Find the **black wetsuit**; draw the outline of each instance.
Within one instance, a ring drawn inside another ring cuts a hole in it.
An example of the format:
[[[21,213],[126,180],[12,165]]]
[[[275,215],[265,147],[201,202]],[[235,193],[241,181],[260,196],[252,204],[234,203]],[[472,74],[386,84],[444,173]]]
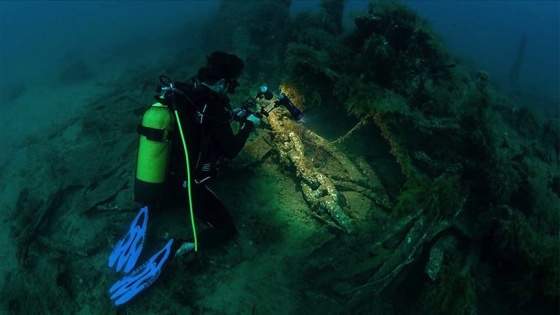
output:
[[[233,237],[237,232],[231,217],[223,203],[219,199],[208,187],[207,183],[216,175],[221,161],[235,157],[244,146],[253,127],[250,121],[243,122],[238,134],[234,134],[230,124],[233,119],[232,109],[228,97],[221,97],[209,88],[194,78],[187,84],[196,88],[186,89],[187,97],[181,96],[177,97],[176,104],[187,145],[191,177],[191,186],[194,216],[212,228],[198,234],[198,249],[206,249],[222,244]],[[172,142],[172,149],[169,166],[168,189],[173,201],[188,207],[188,193],[186,189],[186,179],[185,158],[182,142],[178,130],[175,130]]]

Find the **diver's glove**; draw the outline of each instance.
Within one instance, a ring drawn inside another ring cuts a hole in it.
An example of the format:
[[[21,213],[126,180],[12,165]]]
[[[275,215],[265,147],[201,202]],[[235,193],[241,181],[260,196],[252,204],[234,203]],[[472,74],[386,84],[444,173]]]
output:
[[[166,245],[157,253],[150,258],[149,260],[129,274],[125,276],[115,283],[109,290],[110,298],[117,307],[127,302],[153,283],[159,276],[163,266],[170,255],[173,243],[173,239],[170,239]]]
[[[251,113],[248,109],[240,108],[234,108],[232,111],[233,115],[233,119],[236,121],[241,122],[245,121]]]
[[[131,223],[128,232],[118,242],[110,255],[108,262],[109,267],[113,267],[116,262],[116,271],[119,272],[124,266],[124,272],[127,273],[133,269],[138,259],[143,248],[144,242],[148,221],[148,207],[146,206],[141,208],[135,218]]]
[[[247,120],[252,122],[254,126],[254,127],[258,127],[261,121],[261,119],[260,119],[253,114],[250,114],[247,118]]]

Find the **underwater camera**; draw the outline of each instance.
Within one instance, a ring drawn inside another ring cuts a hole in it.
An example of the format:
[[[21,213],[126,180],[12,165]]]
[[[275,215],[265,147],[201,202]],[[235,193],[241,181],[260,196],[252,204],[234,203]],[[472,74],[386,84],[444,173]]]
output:
[[[261,116],[268,117],[270,112],[274,109],[278,107],[283,106],[289,111],[295,121],[298,122],[302,120],[304,116],[301,110],[298,109],[288,97],[285,93],[280,93],[272,108],[268,110],[263,106],[261,107],[260,112]],[[254,99],[250,99],[244,102],[243,107],[247,108],[255,105],[256,101],[263,98],[270,101],[273,97],[273,92],[269,91],[267,85],[261,86],[259,91]]]

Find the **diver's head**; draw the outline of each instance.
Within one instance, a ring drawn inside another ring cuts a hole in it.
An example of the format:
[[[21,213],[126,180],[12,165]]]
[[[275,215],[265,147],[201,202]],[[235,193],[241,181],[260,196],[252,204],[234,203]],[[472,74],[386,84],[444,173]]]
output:
[[[235,90],[239,84],[237,80],[241,73],[244,67],[243,61],[235,55],[219,51],[215,51],[207,58],[207,64],[199,69],[198,74],[198,78],[206,85],[220,95],[224,96],[228,93],[235,93]]]

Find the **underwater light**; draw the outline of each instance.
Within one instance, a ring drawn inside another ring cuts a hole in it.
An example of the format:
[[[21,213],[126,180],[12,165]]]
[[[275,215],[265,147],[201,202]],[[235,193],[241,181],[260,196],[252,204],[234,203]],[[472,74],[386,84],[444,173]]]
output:
[[[292,102],[284,93],[280,93],[276,102],[280,103],[279,104],[284,106],[290,113],[296,122],[298,122],[302,120],[304,116],[304,115]]]
[[[296,107],[296,106],[289,98],[284,92],[280,92],[276,101],[274,101],[274,105],[271,109],[267,110],[265,105],[261,106],[260,112],[256,115],[268,117],[270,112],[274,109],[278,107],[283,106],[289,111],[293,118],[296,122],[300,122],[304,117],[303,112]],[[257,101],[263,98],[270,101],[273,97],[273,93],[268,89],[267,85],[262,85],[259,89],[259,91],[256,96],[245,101],[242,106],[244,112],[250,113],[249,108],[255,106]]]

